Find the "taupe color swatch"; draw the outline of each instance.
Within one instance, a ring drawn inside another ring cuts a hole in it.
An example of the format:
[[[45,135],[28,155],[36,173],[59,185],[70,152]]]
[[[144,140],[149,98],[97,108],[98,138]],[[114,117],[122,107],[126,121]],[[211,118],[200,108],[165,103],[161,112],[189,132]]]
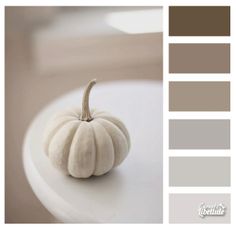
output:
[[[230,6],[170,6],[169,9],[169,35],[172,36],[230,36]]]
[[[169,44],[169,72],[172,73],[230,73],[230,44],[192,44],[194,43],[188,44],[181,43],[179,44]]]
[[[169,82],[169,110],[172,111],[230,111],[230,82]]]
[[[169,222],[172,223],[230,223],[231,209],[230,198],[230,194],[200,194],[169,194]],[[217,205],[222,204],[226,207],[224,216],[206,216],[202,219],[199,215],[199,209],[202,202],[206,205]]]
[[[192,119],[190,120],[169,120],[169,148],[172,149],[230,149],[230,120],[218,120],[214,119],[210,120],[196,120]]]
[[[204,186],[211,187],[218,186],[216,187],[225,186],[230,186],[230,157],[169,157],[169,185],[179,187],[186,186],[193,187]]]

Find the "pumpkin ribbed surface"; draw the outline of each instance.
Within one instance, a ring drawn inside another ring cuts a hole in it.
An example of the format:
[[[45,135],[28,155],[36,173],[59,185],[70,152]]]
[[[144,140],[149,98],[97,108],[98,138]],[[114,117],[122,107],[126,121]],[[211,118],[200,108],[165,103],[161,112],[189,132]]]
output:
[[[70,109],[62,112],[56,115],[49,123],[45,131],[44,140],[44,148],[45,152],[54,166],[64,173],[77,178],[87,178],[93,175],[99,176],[104,174],[111,170],[114,167],[119,166],[126,157],[129,151],[130,145],[130,139],[129,134],[124,124],[119,119],[104,111],[95,110],[91,110],[91,114],[92,120],[86,121],[81,120],[82,109]]]

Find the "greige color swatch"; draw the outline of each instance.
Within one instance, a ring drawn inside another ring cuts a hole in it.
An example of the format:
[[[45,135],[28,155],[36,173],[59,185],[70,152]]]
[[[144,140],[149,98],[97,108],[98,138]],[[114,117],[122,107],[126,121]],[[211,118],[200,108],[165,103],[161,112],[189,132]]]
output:
[[[230,44],[169,44],[169,72],[172,73],[230,73]]]
[[[230,194],[169,194],[169,222],[172,223],[230,223],[231,209],[230,198]],[[206,216],[202,219],[199,215],[199,209],[202,204],[209,205],[217,205],[222,204],[225,206],[225,210],[224,215],[220,216]]]
[[[218,120],[214,119],[210,120],[196,120],[192,119],[190,120],[169,120],[169,148],[172,149],[230,149],[230,120]]]
[[[194,187],[203,186],[212,187],[216,186],[220,187],[221,186],[230,186],[230,157],[169,157],[169,186],[175,186],[179,187],[186,186]]]
[[[169,82],[169,110],[172,111],[230,111],[230,82]]]
[[[169,9],[169,35],[172,36],[230,36],[230,6],[170,6]]]

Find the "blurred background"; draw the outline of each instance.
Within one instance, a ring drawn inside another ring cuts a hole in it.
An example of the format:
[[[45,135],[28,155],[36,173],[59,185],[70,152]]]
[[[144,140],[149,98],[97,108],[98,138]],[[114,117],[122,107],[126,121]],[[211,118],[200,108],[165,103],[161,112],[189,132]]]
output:
[[[5,223],[50,223],[55,221],[53,217],[42,205],[33,193],[25,177],[22,161],[22,145],[25,132],[33,117],[48,103],[59,96],[69,91],[80,87],[87,83],[91,78],[95,78],[99,81],[126,80],[139,80],[150,79],[162,82],[162,7],[5,7],[5,69],[6,73],[5,82],[5,120],[6,124],[5,135]]]

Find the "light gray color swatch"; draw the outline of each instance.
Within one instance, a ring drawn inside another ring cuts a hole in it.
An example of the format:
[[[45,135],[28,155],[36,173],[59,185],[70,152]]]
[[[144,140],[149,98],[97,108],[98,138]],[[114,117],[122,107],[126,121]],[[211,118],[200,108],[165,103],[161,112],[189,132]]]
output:
[[[230,149],[230,120],[225,119],[215,120],[197,120],[191,119],[193,120],[169,120],[169,148],[172,149]]]
[[[230,223],[230,194],[169,194],[169,222],[172,223]],[[202,203],[206,205],[215,205],[222,204],[226,207],[225,211],[225,215],[221,216],[206,216],[202,219],[199,215],[199,208]]]
[[[225,186],[230,186],[230,157],[169,157],[169,185],[179,187],[185,186],[194,187],[200,186],[205,187],[203,186],[211,187],[218,186],[216,187]]]

